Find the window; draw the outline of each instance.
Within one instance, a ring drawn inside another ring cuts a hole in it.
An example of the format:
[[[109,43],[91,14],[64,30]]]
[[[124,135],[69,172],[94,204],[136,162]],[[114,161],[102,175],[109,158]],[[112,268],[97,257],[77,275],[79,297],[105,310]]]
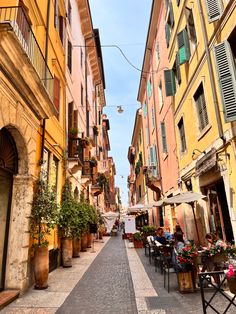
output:
[[[152,106],[152,128],[155,128],[155,113],[154,106]]]
[[[139,200],[140,200],[142,196],[142,192],[141,185],[138,186],[139,196]]]
[[[54,189],[55,193],[59,192],[58,191],[58,176],[59,160],[54,156],[53,156],[50,169],[50,184]]]
[[[167,96],[174,96],[176,92],[176,86],[174,72],[171,68],[170,70],[164,70],[165,87],[166,95]]]
[[[163,120],[161,123],[161,131],[162,143],[162,147],[163,153],[167,153],[167,146],[166,131],[165,123]]]
[[[59,23],[59,11],[58,0],[55,0],[54,3],[54,24],[55,28],[58,28],[59,26],[58,21]]]
[[[194,99],[196,104],[198,116],[199,124],[199,130],[202,131],[209,123],[208,117],[206,104],[203,87],[202,82],[194,95]]]
[[[179,54],[177,51],[175,62],[173,66],[173,70],[176,80],[179,86],[181,83],[181,74],[179,60]]]
[[[50,162],[50,152],[46,149],[44,147],[43,158],[43,164],[41,166],[42,179],[46,182],[48,183],[49,176]]]
[[[179,58],[179,64],[181,65],[188,61],[190,58],[190,50],[188,34],[186,29],[184,29],[179,33],[177,35],[178,48]]]
[[[145,119],[147,115],[147,106],[145,102],[143,105],[143,115]]]
[[[152,87],[151,80],[149,80],[147,84],[147,92],[148,98],[150,98],[152,91]]]
[[[68,41],[68,45],[67,58],[67,65],[70,72],[71,74],[72,70],[72,45],[70,41]]]
[[[149,129],[147,125],[146,130],[146,144],[150,143],[149,142]]]
[[[80,61],[81,69],[83,69],[83,51],[81,47]]]
[[[158,92],[159,106],[160,111],[162,107],[164,102],[163,97],[162,84],[161,80],[158,86]]]
[[[223,10],[222,9],[222,5],[221,0],[206,0],[206,5],[208,17],[209,24],[210,23],[214,21],[219,19]]]
[[[70,25],[71,25],[71,21],[72,17],[71,12],[72,14],[72,10],[71,5],[69,0],[68,5],[68,20]]]
[[[55,75],[54,77],[54,98],[53,96],[54,105],[56,108],[59,114],[60,104],[60,81]]]
[[[68,133],[69,135],[70,131],[73,127],[73,102],[69,102],[71,103],[68,103]]]
[[[236,67],[235,63],[236,53],[236,47],[235,43],[236,33],[236,29],[234,29],[229,38],[229,41],[224,41],[214,47],[215,53],[215,59],[217,68],[218,80],[220,88],[223,106],[224,115],[225,117],[225,121],[228,122],[236,120]]]
[[[176,0],[177,7],[178,5],[179,7],[180,1],[181,0]]]
[[[157,42],[156,45],[156,51],[157,61],[159,64],[160,58],[160,49],[159,42]]]
[[[167,1],[169,2],[167,2],[168,8],[169,9],[168,12],[167,21],[165,26],[165,30],[166,38],[167,47],[169,47],[169,43],[172,30],[174,26],[174,16],[172,2]]]
[[[62,45],[64,46],[64,20],[63,16],[59,16],[59,34]]]
[[[196,30],[195,27],[193,13],[192,9],[190,9],[186,7],[185,10],[186,13],[187,27],[189,39],[194,49],[197,42]]]
[[[84,92],[82,84],[81,85],[81,106],[84,106]]]
[[[183,118],[181,118],[178,124],[179,133],[181,146],[181,153],[185,152],[187,147],[186,148],[186,143],[185,132],[184,127]]]
[[[154,145],[152,146],[150,146],[149,160],[152,171],[153,176],[156,177],[157,177],[158,173],[158,170],[157,163],[158,165],[157,156],[156,146]]]

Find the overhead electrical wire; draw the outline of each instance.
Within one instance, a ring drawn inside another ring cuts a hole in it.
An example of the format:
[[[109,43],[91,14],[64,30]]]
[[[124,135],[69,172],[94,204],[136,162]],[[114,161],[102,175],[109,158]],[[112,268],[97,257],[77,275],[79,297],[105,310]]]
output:
[[[136,66],[130,61],[121,48],[117,45],[113,44],[114,45],[101,45],[102,48],[115,48],[119,50],[121,54],[124,58],[128,64],[136,70],[142,73],[147,74],[154,74],[160,72],[162,70],[166,69],[167,67],[162,68],[157,70],[158,71],[144,71]],[[73,45],[73,47],[84,47],[88,48],[91,47],[97,47],[94,45]]]

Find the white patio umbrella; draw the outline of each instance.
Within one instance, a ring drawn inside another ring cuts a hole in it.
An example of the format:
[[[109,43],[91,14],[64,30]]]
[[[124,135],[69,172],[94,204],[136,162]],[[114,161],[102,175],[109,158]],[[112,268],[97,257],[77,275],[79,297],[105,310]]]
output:
[[[137,212],[143,212],[153,207],[153,205],[147,204],[137,204],[128,208],[128,213]]]
[[[199,233],[197,223],[194,208],[194,202],[203,199],[207,199],[207,195],[206,197],[205,195],[193,192],[185,192],[169,198],[165,198],[153,203],[153,206],[162,206],[174,204],[179,204],[186,203],[191,205],[193,213],[196,229],[198,240],[200,244],[200,240]]]

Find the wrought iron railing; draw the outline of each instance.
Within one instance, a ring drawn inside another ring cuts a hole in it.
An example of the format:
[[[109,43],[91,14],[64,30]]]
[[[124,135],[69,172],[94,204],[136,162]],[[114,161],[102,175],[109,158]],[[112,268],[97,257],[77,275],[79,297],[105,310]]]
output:
[[[18,39],[31,62],[50,97],[53,101],[53,77],[47,65],[41,50],[29,23],[27,16],[23,8],[19,6],[14,6],[10,7],[0,7],[0,23],[9,23],[14,31]]]

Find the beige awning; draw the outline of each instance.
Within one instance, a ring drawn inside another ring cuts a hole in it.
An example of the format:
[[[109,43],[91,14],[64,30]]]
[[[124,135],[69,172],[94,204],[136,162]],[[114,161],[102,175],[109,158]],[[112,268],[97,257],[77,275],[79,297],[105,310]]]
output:
[[[206,199],[207,197],[205,195],[193,192],[185,192],[169,198],[165,198],[153,203],[153,206],[162,206],[176,204],[186,203],[190,203],[201,200],[202,199]]]

